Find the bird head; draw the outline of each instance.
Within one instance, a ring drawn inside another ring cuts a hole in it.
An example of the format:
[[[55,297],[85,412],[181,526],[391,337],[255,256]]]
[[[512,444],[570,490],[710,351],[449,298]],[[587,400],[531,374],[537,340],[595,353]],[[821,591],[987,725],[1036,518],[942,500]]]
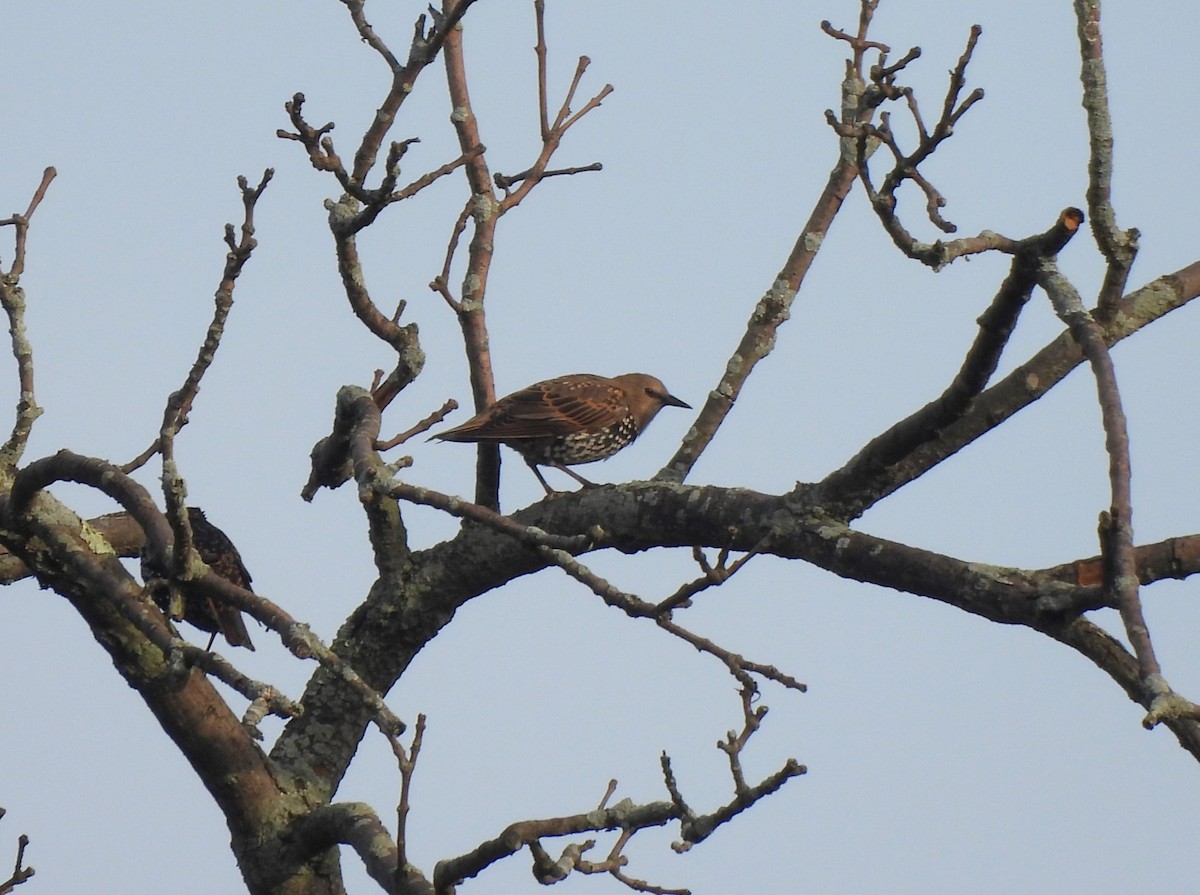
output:
[[[613,378],[626,391],[628,404],[641,432],[665,405],[691,409],[690,405],[671,394],[660,380],[647,374],[637,373],[628,373]]]

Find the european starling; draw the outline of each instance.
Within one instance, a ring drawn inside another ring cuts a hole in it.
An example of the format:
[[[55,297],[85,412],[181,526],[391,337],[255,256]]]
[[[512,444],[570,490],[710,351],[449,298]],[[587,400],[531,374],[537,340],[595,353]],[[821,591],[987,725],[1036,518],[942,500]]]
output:
[[[608,378],[591,374],[571,374],[539,382],[500,399],[479,414],[459,426],[433,436],[444,441],[503,443],[521,454],[549,495],[555,493],[537,468],[548,465],[566,473],[587,487],[594,484],[566,467],[609,458],[635,440],[663,407],[668,405],[690,409],[690,405],[671,395],[659,379],[639,372]]]
[[[193,543],[200,557],[217,575],[247,590],[251,590],[251,578],[237,550],[225,533],[208,521],[201,508],[187,507],[188,516],[193,536]],[[213,634],[207,646],[210,650],[217,633],[221,633],[231,646],[241,646],[254,650],[240,610],[206,595],[190,593],[183,596],[182,618],[193,626]],[[141,558],[142,577],[160,609],[170,617],[171,589],[167,580],[169,576],[143,551]]]

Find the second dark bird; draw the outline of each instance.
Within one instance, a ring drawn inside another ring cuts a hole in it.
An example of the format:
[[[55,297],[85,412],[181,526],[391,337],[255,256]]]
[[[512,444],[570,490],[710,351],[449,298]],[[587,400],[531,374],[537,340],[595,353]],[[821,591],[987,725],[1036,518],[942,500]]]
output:
[[[555,494],[537,467],[548,466],[561,470],[587,487],[594,484],[566,467],[609,458],[634,441],[664,406],[691,407],[669,393],[659,379],[643,373],[630,373],[610,378],[584,373],[567,375],[539,382],[504,397],[467,422],[432,437],[445,441],[506,444],[521,454],[548,494]]]
[[[251,590],[251,577],[232,541],[216,526],[209,522],[201,508],[187,507],[188,516],[193,536],[193,543],[201,559],[220,577],[247,590]],[[208,644],[210,650],[217,633],[221,633],[231,646],[240,646],[254,650],[240,609],[208,596],[193,592],[183,596],[182,618],[190,624],[212,634]],[[171,590],[167,581],[168,575],[143,551],[141,559],[142,576],[159,608],[170,617]]]

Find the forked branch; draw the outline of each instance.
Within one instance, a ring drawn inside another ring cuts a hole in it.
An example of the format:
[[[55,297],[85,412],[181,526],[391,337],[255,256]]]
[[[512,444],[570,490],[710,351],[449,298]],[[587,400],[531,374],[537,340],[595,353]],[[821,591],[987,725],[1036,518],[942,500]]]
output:
[[[613,806],[575,815],[523,821],[511,824],[496,837],[459,856],[438,862],[433,873],[434,888],[436,895],[449,895],[460,882],[476,876],[488,867],[528,846],[533,854],[541,882],[548,883],[563,878],[540,845],[540,839],[619,829],[624,833],[665,825],[679,816],[675,806],[667,801],[637,805],[626,799]],[[594,843],[589,842],[568,851],[563,867],[568,873],[577,866],[578,860],[584,849]]]
[[[1074,236],[1083,220],[1082,211],[1067,207],[1048,230],[1011,245],[1014,256],[1007,274],[990,305],[978,319],[979,330],[957,373],[940,396],[873,439],[846,464],[820,482],[818,502],[852,519],[897,487],[895,469],[925,444],[942,440],[944,431],[971,410],[996,370],[1004,350],[1035,285],[1039,266],[1044,260],[1054,258]]]
[[[35,875],[35,869],[24,864],[25,851],[29,843],[29,837],[22,833],[18,837],[16,857],[12,874],[6,881],[0,881],[0,895],[6,895]],[[0,806],[0,820],[5,816],[6,810]]]
[[[980,26],[973,26],[963,53],[952,71],[939,117],[932,128],[927,127],[912,89],[896,84],[896,75],[921,54],[916,48],[894,65],[886,65],[886,52],[881,52],[879,62],[870,69],[870,87],[861,94],[864,108],[873,108],[887,101],[905,100],[917,134],[917,147],[906,154],[893,130],[889,112],[881,112],[879,125],[872,124],[864,114],[852,120],[826,112],[827,121],[840,137],[854,139],[860,178],[875,211],[896,245],[907,255],[937,269],[960,256],[996,249],[1011,251],[1011,241],[990,231],[949,243],[922,243],[915,239],[897,216],[897,192],[905,181],[911,181],[925,194],[927,216],[936,227],[946,233],[956,232],[956,227],[942,216],[941,209],[947,204],[944,196],[920,170],[920,166],[952,135],[955,126],[971,107],[985,96],[981,89],[976,89],[963,98],[967,68],[975,51],[981,32]],[[876,189],[871,176],[869,159],[876,145],[887,146],[895,164]],[[856,48],[856,58],[860,58],[859,44],[851,41]],[[847,40],[841,32],[832,32],[828,32]]]

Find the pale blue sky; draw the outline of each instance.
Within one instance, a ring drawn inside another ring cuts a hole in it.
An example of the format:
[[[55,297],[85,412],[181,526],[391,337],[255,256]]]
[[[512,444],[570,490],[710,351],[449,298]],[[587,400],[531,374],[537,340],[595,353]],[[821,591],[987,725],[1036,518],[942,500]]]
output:
[[[259,589],[330,638],[373,579],[361,514],[350,488],[300,502],[311,445],[329,430],[336,387],[366,382],[388,355],[351,317],[339,288],[322,203],[336,185],[311,169],[299,145],[276,139],[285,100],[303,90],[309,122],[336,121],[335,144],[348,156],[385,89],[386,73],[336,1],[101,4],[6,4],[0,208],[23,210],[46,164],[60,172],[31,228],[25,284],[42,406],[29,458],[65,447],[123,462],[148,445],[200,342],[223,261],[222,226],[241,215],[235,175],[278,171],[257,212],[259,247],[239,284],[230,328],[177,450],[193,499],[236,540]],[[1197,892],[1200,770],[1166,730],[1142,731],[1140,710],[1085,660],[1025,630],[998,627],[919,598],[841,581],[802,565],[761,558],[692,611],[691,625],[808,683],[806,696],[764,689],[771,712],[745,760],[758,777],[795,756],[810,772],[682,858],[667,848],[677,831],[641,833],[629,850],[631,875],[697,892],[948,893]],[[612,82],[616,91],[569,134],[555,164],[604,163],[604,172],[548,181],[501,224],[488,301],[497,381],[502,392],[560,372],[648,370],[696,407],[716,382],[754,304],[783,262],[838,152],[822,112],[837,105],[845,49],[819,32],[821,18],[852,28],[859,6],[851,0],[668,4],[549,0],[552,102],[559,100],[581,53],[593,58],[581,96]],[[729,796],[724,756],[711,745],[741,719],[732,680],[713,662],[614,611],[553,570],[468,605],[421,656],[388,700],[402,717],[430,716],[410,816],[411,858],[426,871],[519,820],[594,808],[611,776],[635,802],[664,798],[657,755],[670,751],[690,802],[708,810]],[[234,892],[242,887],[222,819],[195,778],[63,600],[28,583],[0,591],[2,738],[0,856],[26,831],[35,892]],[[856,192],[835,224],[769,360],[762,365],[691,480],[780,491],[835,469],[868,438],[942,391],[1008,264],[988,256],[933,274],[899,257]],[[1084,204],[1086,150],[1074,22],[1069,0],[883,0],[873,37],[926,52],[908,75],[931,118],[972,22],[984,27],[969,82],[988,91],[929,167],[962,234],[991,228],[1017,238],[1047,229],[1064,206]],[[1096,514],[1109,503],[1094,385],[1079,371],[1045,399],[865,516],[861,529],[972,560],[1039,568],[1095,553]],[[1143,231],[1135,287],[1197,259],[1193,44],[1200,33],[1200,6],[1181,0],[1108,6],[1105,30],[1117,141],[1115,199],[1120,223]],[[1115,352],[1134,439],[1136,539],[1143,542],[1197,531],[1198,311],[1185,307]],[[437,273],[466,185],[456,176],[384,216],[362,239],[367,276],[381,306],[405,298],[429,358],[425,375],[389,409],[384,426],[400,432],[451,397],[469,402],[456,321],[425,284]],[[537,153],[532,3],[481,0],[466,18],[472,95],[493,170],[521,171]],[[1194,583],[1154,586],[1145,603],[1169,680],[1186,696],[1200,698]],[[412,178],[457,155],[440,64],[425,73],[393,136],[421,138],[404,163]],[[691,422],[686,412],[666,411],[636,447],[584,472],[602,482],[644,478],[659,469]],[[386,742],[371,733],[340,794],[393,817],[399,779]],[[588,560],[621,587],[653,599],[695,572],[683,554]],[[414,443],[412,481],[467,495],[475,455],[459,445]],[[263,633],[243,668],[298,696],[308,673]],[[1039,293],[1003,361],[1007,371],[1062,330]],[[460,887],[463,893],[516,893],[536,889],[523,854]],[[403,54],[420,4],[373,2],[370,21]],[[1086,296],[1102,275],[1090,234],[1079,235],[1060,260]],[[508,509],[540,498],[538,483],[509,457],[502,492]],[[411,511],[415,542],[432,544],[455,527],[430,510]],[[61,489],[88,516],[114,507],[84,490]],[[564,892],[624,892],[613,880],[574,878]],[[922,239],[936,238],[908,195],[907,217]],[[347,855],[351,891],[374,890]],[[0,259],[11,260],[11,231],[0,231]]]

